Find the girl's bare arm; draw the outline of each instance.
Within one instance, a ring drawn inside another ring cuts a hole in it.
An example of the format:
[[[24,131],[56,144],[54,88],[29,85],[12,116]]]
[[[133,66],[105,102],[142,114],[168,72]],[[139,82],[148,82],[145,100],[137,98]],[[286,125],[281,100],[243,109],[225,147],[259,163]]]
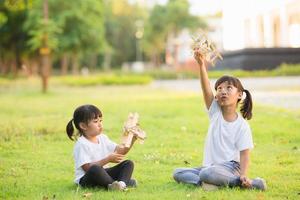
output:
[[[247,176],[250,160],[250,151],[251,150],[247,149],[240,152],[240,178],[242,182],[242,186],[246,187],[250,187],[251,186],[251,182],[249,178]]]
[[[198,63],[199,65],[199,73],[201,86],[205,103],[207,109],[209,109],[212,102],[214,98],[214,96],[211,88],[205,64],[205,60],[203,56],[196,48],[194,51],[194,57]]]
[[[131,148],[136,140],[138,139],[134,136],[131,142],[131,143],[130,147],[125,147],[121,145],[117,145],[116,149],[115,150],[116,153],[124,155],[128,153]]]
[[[113,153],[111,154],[105,158],[101,160],[95,162],[89,163],[85,163],[87,164],[82,165],[82,167],[84,171],[88,171],[89,168],[93,165],[97,165],[102,166],[106,165],[106,164],[111,162],[114,163],[119,163],[124,160],[124,155],[116,153]]]

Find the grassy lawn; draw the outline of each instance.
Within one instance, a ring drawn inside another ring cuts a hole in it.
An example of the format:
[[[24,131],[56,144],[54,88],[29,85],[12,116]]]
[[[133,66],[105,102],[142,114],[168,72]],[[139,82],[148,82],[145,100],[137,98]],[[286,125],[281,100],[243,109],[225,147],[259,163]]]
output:
[[[173,92],[162,90],[155,90],[148,86],[92,86],[83,88],[52,85],[48,94],[41,94],[40,89],[35,80],[31,80],[26,83],[21,82],[0,87],[0,199],[173,199],[266,199],[300,199],[300,110],[293,112],[277,108],[255,105],[253,118],[250,122],[252,128],[255,145],[251,158],[250,177],[264,177],[268,184],[268,191],[264,192],[225,188],[214,192],[205,192],[201,188],[175,183],[172,178],[173,168],[199,166],[202,160],[203,143],[208,126],[208,121],[201,96],[193,93]],[[140,112],[142,128],[147,132],[148,137],[143,145],[137,143],[127,157],[135,162],[134,176],[139,182],[138,188],[129,190],[125,192],[110,192],[103,190],[84,189],[76,187],[73,183],[74,175],[72,151],[74,143],[68,139],[64,129],[76,106],[87,103],[96,104],[104,113],[104,126],[105,132],[112,140],[119,141],[123,123],[130,111]],[[88,197],[82,197],[87,193],[93,193]]]

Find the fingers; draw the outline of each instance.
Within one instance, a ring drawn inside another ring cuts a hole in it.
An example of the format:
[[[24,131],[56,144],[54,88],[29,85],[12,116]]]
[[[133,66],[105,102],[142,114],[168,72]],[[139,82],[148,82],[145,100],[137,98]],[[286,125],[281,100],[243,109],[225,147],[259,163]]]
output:
[[[246,177],[240,177],[240,179],[242,182],[242,186],[246,188],[252,187],[251,186],[251,184],[250,179],[249,179]]]
[[[252,185],[248,182],[244,182],[246,183],[242,183],[242,186],[246,188],[250,188],[251,186]]]
[[[113,158],[114,156],[113,162],[119,163],[119,162],[123,161],[125,156],[121,154],[114,153]]]
[[[203,59],[203,56],[199,50],[199,48],[194,48],[194,57],[197,59]]]

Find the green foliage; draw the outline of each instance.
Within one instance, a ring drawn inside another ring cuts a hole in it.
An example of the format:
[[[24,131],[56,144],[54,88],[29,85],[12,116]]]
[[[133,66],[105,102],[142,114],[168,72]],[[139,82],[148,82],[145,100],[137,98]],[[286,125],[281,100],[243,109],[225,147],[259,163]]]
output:
[[[7,16],[3,13],[0,12],[0,26],[1,26],[7,22]]]
[[[65,63],[65,70],[67,65],[72,65],[74,73],[82,65],[86,65],[94,67],[103,63],[106,70],[110,66],[120,66],[125,62],[132,62],[137,60],[138,55],[143,55],[145,59],[160,64],[164,57],[165,48],[168,35],[179,31],[184,28],[195,28],[202,27],[204,23],[198,18],[189,14],[189,4],[187,0],[175,0],[169,1],[165,6],[155,5],[153,9],[149,11],[147,7],[140,6],[140,3],[133,3],[126,0],[108,0],[104,1],[94,0],[67,0],[63,1],[59,0],[48,0],[48,18],[47,23],[44,19],[44,0],[20,0],[16,1],[6,0],[2,0],[0,6],[0,50],[1,61],[13,67],[16,59],[19,70],[24,63],[32,63],[37,60],[39,55],[38,50],[50,49],[52,62],[56,67],[61,63]]]
[[[47,37],[47,47],[51,50],[56,50],[56,49],[58,45],[58,35],[61,31],[57,25],[51,20],[50,19],[47,23],[41,18],[37,19],[33,24],[34,25],[27,28],[29,29],[28,33],[31,38],[27,42],[31,50],[31,51],[35,52],[44,46],[44,42]]]
[[[153,70],[144,72],[143,74],[148,75],[154,78],[155,79],[189,79],[198,78],[198,75],[196,73],[189,71],[178,71],[178,72],[171,70],[173,71],[167,70],[162,70],[156,69],[158,70]]]
[[[293,76],[300,75],[300,64],[283,64],[278,67],[278,68],[273,70],[273,72],[275,75],[279,75],[284,76],[284,75],[289,76]]]
[[[205,192],[200,188],[176,183],[172,177],[173,169],[180,167],[192,167],[201,165],[205,137],[208,126],[208,119],[201,96],[197,94],[173,92],[162,90],[155,90],[147,86],[135,86],[121,87],[117,86],[75,87],[53,87],[49,94],[39,94],[37,82],[30,84],[24,81],[13,87],[0,87],[0,93],[6,93],[0,97],[0,180],[0,199],[95,199],[196,199],[205,200],[214,199],[218,200],[225,199],[237,200],[244,199],[250,200],[265,199],[271,200],[294,199],[299,199],[300,177],[300,137],[299,132],[300,110],[289,111],[272,107],[255,105],[254,116],[250,123],[252,129],[255,146],[251,153],[251,163],[248,175],[253,178],[258,176],[266,179],[269,189],[265,192],[226,188],[211,192]],[[74,142],[69,140],[65,132],[65,126],[72,116],[74,109],[78,106],[87,103],[95,104],[103,111],[105,133],[113,140],[119,143],[124,121],[129,111],[137,111],[140,115],[140,125],[147,133],[148,137],[143,145],[136,143],[126,158],[135,161],[134,177],[138,180],[139,186],[135,189],[130,189],[125,192],[113,192],[100,189],[84,189],[75,186],[73,182],[74,176],[74,164],[72,156]],[[82,196],[88,192],[92,193],[91,198],[86,198]]]
[[[137,21],[144,23],[145,19],[146,11],[142,8],[137,5],[138,4],[132,5],[125,1],[114,0],[110,0],[105,2],[105,36],[107,41],[108,47],[105,48],[109,51],[107,52],[103,51],[104,55],[106,53],[111,54],[112,58],[111,63],[112,66],[120,66],[124,62],[131,62],[136,60],[136,39],[135,35],[137,31]]]
[[[144,50],[147,56],[151,59],[154,64],[160,64],[161,58],[165,51],[167,39],[170,35],[174,34],[176,36],[182,29],[187,28],[192,30],[198,28],[204,28],[206,25],[202,19],[195,16],[190,15],[189,10],[189,2],[186,0],[170,0],[165,6],[159,5],[155,5],[151,12],[149,18],[146,23],[145,30],[145,36],[143,40]]]
[[[77,54],[86,51],[90,51],[99,52],[104,42],[103,19],[103,6],[101,2],[93,0],[83,1],[76,0],[72,1],[59,1],[55,0],[49,1],[49,21],[46,25],[43,19],[43,13],[42,5],[43,1],[35,1],[34,8],[30,10],[28,19],[25,28],[30,33],[31,39],[29,43],[32,48],[36,50],[42,46],[43,38],[44,33],[48,35],[49,47],[59,52],[57,53],[68,52],[73,52]]]
[[[15,61],[18,66],[21,62],[21,58],[26,52],[26,45],[27,33],[22,28],[25,21],[26,21],[27,11],[33,1],[28,0],[28,1],[23,0],[15,1],[5,0],[1,0],[0,3],[0,59],[11,62],[11,61]]]
[[[94,76],[96,75],[90,76],[69,76],[61,77],[57,78],[59,81],[65,84],[73,86],[81,86],[102,85],[134,85],[139,84],[141,85],[150,83],[152,81],[151,77],[147,76],[133,75],[124,75],[104,74],[106,75],[102,75]]]
[[[216,70],[212,70],[209,72],[209,76],[212,78],[217,78],[225,74],[231,75],[239,77],[258,77],[277,76],[295,76],[300,75],[300,64],[283,64],[279,66],[279,67],[272,70],[255,70],[251,71],[239,70],[219,70],[221,71]]]
[[[166,26],[168,31],[171,31],[176,34],[176,33],[184,28],[196,29],[197,28],[202,28],[206,27],[206,23],[204,23],[204,21],[197,17],[189,14],[189,8],[190,6],[188,0],[170,0],[166,6],[167,12],[166,14],[167,22]]]
[[[86,51],[99,53],[103,47],[105,43],[104,34],[104,13],[103,9],[104,9],[102,1],[90,0],[86,1],[74,0],[76,1],[64,2],[60,3],[52,4],[53,10],[57,12],[54,18],[59,23],[62,28],[63,32],[60,36],[60,45],[59,47],[61,51],[74,52],[82,52]]]

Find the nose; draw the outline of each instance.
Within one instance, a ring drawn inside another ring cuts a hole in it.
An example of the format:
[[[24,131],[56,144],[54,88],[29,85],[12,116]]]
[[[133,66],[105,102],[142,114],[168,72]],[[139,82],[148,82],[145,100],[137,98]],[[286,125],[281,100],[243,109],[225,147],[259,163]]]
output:
[[[228,91],[224,88],[221,89],[221,94],[226,94],[227,92]]]

